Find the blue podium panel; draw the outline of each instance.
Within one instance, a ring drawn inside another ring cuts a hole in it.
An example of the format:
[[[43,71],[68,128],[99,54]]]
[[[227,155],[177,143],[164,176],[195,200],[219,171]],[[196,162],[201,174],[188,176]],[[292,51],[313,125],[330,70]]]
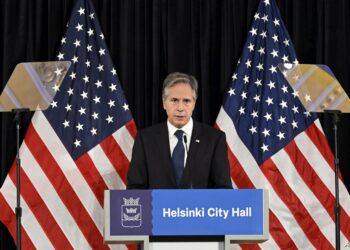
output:
[[[268,232],[268,220],[267,191],[260,189],[211,189],[205,190],[192,189],[188,190],[115,190],[105,191],[105,241],[111,240],[115,236],[175,236],[236,235],[251,239],[255,237],[261,238],[267,238]]]

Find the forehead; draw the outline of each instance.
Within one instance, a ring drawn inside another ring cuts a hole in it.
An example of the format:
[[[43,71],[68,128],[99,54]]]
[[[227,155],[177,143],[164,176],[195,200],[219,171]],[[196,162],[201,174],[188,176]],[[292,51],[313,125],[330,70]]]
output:
[[[168,88],[168,95],[166,96],[172,97],[185,98],[192,97],[192,91],[193,91],[190,85],[188,84],[180,83],[178,83]]]

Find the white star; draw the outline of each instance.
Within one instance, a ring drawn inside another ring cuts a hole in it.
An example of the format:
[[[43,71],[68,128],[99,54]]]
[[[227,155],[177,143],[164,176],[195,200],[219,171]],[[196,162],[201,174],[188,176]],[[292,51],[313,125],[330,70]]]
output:
[[[269,106],[273,104],[273,98],[269,97],[268,97],[266,101],[265,101],[268,105]]]
[[[247,92],[245,92],[243,91],[241,95],[241,96],[243,100],[246,99],[247,99]]]
[[[295,114],[300,112],[298,110],[298,107],[295,106],[294,105],[292,109]]]
[[[94,120],[98,119],[98,116],[99,114],[95,112],[90,116],[92,116]]]
[[[280,116],[278,120],[280,123],[281,126],[283,123],[286,123],[286,117]]]
[[[252,127],[248,130],[252,133],[251,134],[257,133],[257,127],[251,126]]]
[[[258,13],[257,12],[254,16],[254,18],[255,20],[260,19],[260,14]]]
[[[68,104],[65,106],[66,111],[68,112],[72,110],[72,107],[71,109],[72,105]]]
[[[272,58],[278,57],[278,51],[277,51],[273,49],[273,50],[270,54],[274,57]]]
[[[90,51],[91,53],[92,49],[92,45],[87,45],[87,51],[89,52]]]
[[[299,96],[299,92],[295,90],[294,90],[292,94],[295,98]]]
[[[247,68],[251,67],[251,60],[248,59],[245,64],[246,64]]]
[[[87,68],[89,68],[91,66],[91,62],[88,60],[87,59],[85,63]]]
[[[102,32],[99,36],[100,36],[102,40],[104,40],[104,36]]]
[[[71,59],[74,63],[78,63],[78,58],[79,57],[75,56]]]
[[[74,44],[76,47],[76,48],[82,45],[80,45],[80,40],[78,40],[76,39],[74,43]]]
[[[125,111],[129,110],[129,106],[125,103],[124,103],[123,107]]]
[[[108,104],[110,107],[111,109],[114,105],[115,107],[115,101],[110,100],[108,103]]]
[[[264,117],[266,120],[267,121],[272,120],[272,118],[271,118],[272,116],[273,115],[267,112],[266,113]]]
[[[260,55],[265,54],[265,48],[261,47],[260,48],[258,51],[260,54]]]
[[[89,37],[93,35],[94,35],[94,30],[90,28],[87,33],[88,33]]]
[[[230,88],[228,92],[228,93],[230,96],[235,95],[235,89]]]
[[[306,102],[311,102],[312,100],[311,101],[311,96],[309,94],[305,94],[304,98]]]
[[[289,46],[290,44],[289,45],[289,40],[286,38],[283,42],[285,46]]]
[[[271,72],[272,73],[277,73],[277,69],[276,71],[277,67],[276,67],[272,65],[271,64],[271,68],[269,69]]]
[[[78,131],[83,130],[83,124],[78,123],[76,127],[78,130]]]
[[[245,114],[245,108],[244,107],[240,107],[239,112],[241,115]]]
[[[93,100],[95,101],[95,104],[100,103],[100,97],[96,96],[95,96]]]
[[[69,94],[69,96],[73,95],[74,91],[71,87],[68,91],[67,89],[67,93]]]
[[[275,18],[273,22],[275,26],[280,26],[280,23],[279,22],[281,21]]]
[[[254,26],[249,32],[253,35],[251,36],[257,35],[257,29],[255,29]]]
[[[304,114],[306,117],[310,117],[311,115],[312,114],[308,111],[304,112]]]
[[[60,68],[55,68],[57,69],[53,72],[57,75],[55,76],[59,76],[62,75],[63,67],[62,69]]]
[[[83,99],[89,98],[88,97],[88,93],[84,91],[79,95],[81,95]]]
[[[245,84],[248,83],[249,83],[249,76],[245,75],[243,80]]]
[[[61,44],[65,44],[66,42],[66,37],[63,37],[61,40]]]
[[[62,123],[65,128],[68,127],[69,127],[69,121],[65,120],[64,123]]]
[[[99,71],[99,72],[104,71],[104,66],[100,64],[99,65],[97,68]]]
[[[264,32],[260,33],[260,35],[262,38],[266,38],[267,36],[267,32],[266,31],[262,31]]]
[[[270,5],[270,1],[269,3],[270,0],[264,0],[265,6]]]
[[[56,108],[57,106],[57,101],[52,101],[51,104],[50,104],[52,108]]]
[[[99,52],[100,56],[105,55],[105,49],[100,48]]]
[[[55,91],[53,92],[58,92],[59,90],[59,88],[60,86],[56,84],[51,88]]]
[[[288,89],[286,85],[282,85],[284,86],[280,89],[284,92],[282,93],[287,93],[288,91]]]
[[[81,114],[80,115],[86,114],[86,109],[82,107],[77,111]]]
[[[253,83],[257,85],[257,87],[262,86],[262,80],[260,79],[258,79]]]
[[[258,117],[258,112],[254,110],[253,111],[251,114],[251,115],[253,118],[253,119]]]
[[[71,79],[71,80],[76,79],[76,74],[77,73],[73,72],[69,75]]]
[[[234,73],[232,77],[232,80],[236,80],[237,78],[237,73]]]
[[[112,84],[108,87],[110,88],[112,92],[115,91],[116,91],[116,89],[117,85],[113,83],[110,83]]]
[[[278,105],[281,105],[282,110],[283,108],[287,108],[288,106],[287,107],[287,102],[283,100],[282,100],[280,104]]]
[[[74,143],[75,147],[80,147],[81,145],[81,141],[76,139]]]
[[[278,37],[275,33],[274,36],[271,38],[275,41],[273,42],[278,42]]]
[[[270,87],[270,91],[272,88],[275,88],[275,82],[273,82],[270,80],[269,84],[266,84]]]
[[[63,60],[64,58],[64,53],[59,52],[59,55],[58,53],[57,57],[59,60]]]
[[[268,145],[263,144],[261,148],[263,151],[263,152],[268,151],[269,151],[268,146]]]
[[[97,133],[97,129],[93,127],[92,128],[90,131],[92,135],[96,135]]]
[[[261,64],[260,62],[256,67],[259,71],[264,69],[263,66],[262,62]]]
[[[267,130],[266,127],[262,133],[264,136],[265,137],[270,136],[270,130]]]
[[[108,123],[108,124],[113,122],[113,117],[112,117],[108,115],[108,118],[107,116],[106,120]]]
[[[114,67],[111,71],[112,75],[116,75],[117,73]]]
[[[90,19],[94,19],[94,14],[96,13],[92,13],[89,15]]]
[[[261,19],[265,22],[268,22],[268,15],[265,14]]]
[[[102,87],[102,81],[98,80],[95,82],[95,85],[98,87],[96,88]]]
[[[258,95],[256,94],[253,99],[256,101],[254,102],[260,102],[260,95]]]
[[[86,74],[83,79],[85,83],[88,83],[89,82],[89,78]]]
[[[76,27],[74,28],[76,28],[78,32],[83,30],[83,25],[82,25],[78,23]]]
[[[81,15],[85,14],[85,8],[84,10],[81,6],[80,9],[76,12],[79,12],[80,16]]]
[[[293,120],[292,124],[293,128],[298,128],[298,125],[297,124],[299,123]]]
[[[248,48],[250,52],[254,51],[254,46],[251,42],[248,47],[246,48]]]
[[[282,58],[283,62],[286,63],[289,61],[288,56],[284,55]]]
[[[279,133],[278,132],[277,137],[279,137],[279,140],[285,139],[285,138],[284,134],[286,133],[282,133],[280,130]]]

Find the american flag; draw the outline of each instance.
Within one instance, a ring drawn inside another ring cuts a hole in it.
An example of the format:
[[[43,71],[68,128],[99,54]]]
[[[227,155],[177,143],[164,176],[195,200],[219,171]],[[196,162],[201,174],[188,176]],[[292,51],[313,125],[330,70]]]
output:
[[[240,245],[244,249],[335,249],[335,224],[334,207],[335,203],[334,178],[334,158],[327,142],[316,114],[307,112],[303,107],[296,92],[289,85],[278,68],[279,63],[297,63],[296,55],[291,40],[283,23],[274,0],[264,0],[260,3],[247,37],[240,60],[228,88],[223,105],[217,118],[216,125],[226,133],[231,170],[231,177],[235,187],[242,188],[265,188],[269,190],[269,225],[270,239],[264,243],[257,245]],[[340,237],[342,249],[350,240],[350,198],[344,183],[340,179],[341,231]]]
[[[103,243],[104,212],[103,207],[103,192],[107,189],[124,189],[136,128],[110,56],[92,4],[89,0],[78,0],[67,26],[67,31],[61,42],[61,47],[57,57],[58,60],[70,60],[72,65],[49,108],[43,112],[35,112],[20,149],[21,165],[21,205],[23,210],[22,223],[22,249],[102,249],[117,248],[126,249],[126,246],[109,246]],[[1,221],[7,226],[14,238],[16,221],[14,210],[16,205],[16,187],[15,166],[12,167],[0,191]],[[61,73],[58,69],[57,74]]]

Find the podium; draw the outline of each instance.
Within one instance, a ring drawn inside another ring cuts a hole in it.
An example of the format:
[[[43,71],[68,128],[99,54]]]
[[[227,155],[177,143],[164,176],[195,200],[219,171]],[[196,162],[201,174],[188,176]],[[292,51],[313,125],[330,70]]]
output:
[[[105,219],[104,238],[105,242],[110,244],[140,243],[145,250],[150,249],[149,243],[153,241],[180,242],[210,241],[214,238],[224,242],[224,249],[229,249],[229,245],[233,243],[259,243],[267,240],[269,235],[268,218],[268,191],[263,189],[192,189],[184,190],[179,189],[175,190],[106,190],[104,200]]]

